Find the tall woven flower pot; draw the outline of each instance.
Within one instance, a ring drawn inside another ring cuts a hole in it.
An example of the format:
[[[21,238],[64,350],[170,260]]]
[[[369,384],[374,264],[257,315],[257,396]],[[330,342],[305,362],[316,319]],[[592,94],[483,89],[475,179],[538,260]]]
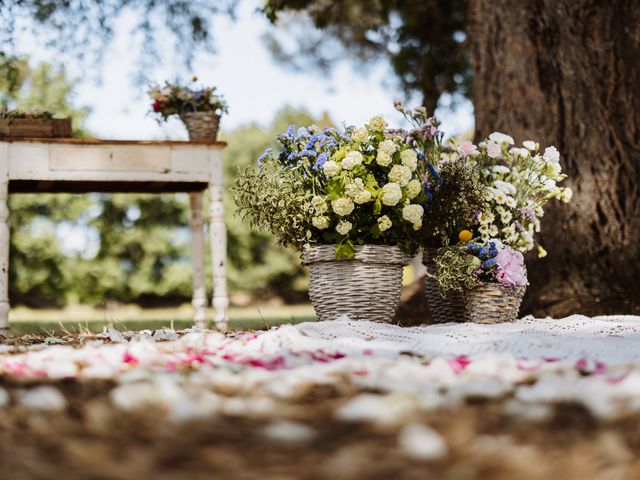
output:
[[[465,321],[465,302],[462,294],[457,292],[450,292],[446,296],[442,296],[435,280],[428,275],[435,275],[436,271],[435,258],[437,255],[437,248],[426,248],[423,253],[423,263],[427,270],[427,275],[425,279],[425,291],[427,303],[434,323],[456,322],[461,322]]]
[[[220,115],[212,112],[189,112],[187,113],[183,113],[179,116],[187,129],[190,141],[204,141],[211,142],[216,141],[220,120]]]
[[[512,322],[517,319],[519,310],[526,288],[525,286],[518,286],[506,287],[496,283],[483,283],[464,293],[465,309],[465,321],[479,323],[495,323]]]
[[[309,295],[319,321],[334,320],[343,314],[354,320],[365,320],[379,322],[389,322],[393,319],[399,300],[402,284],[403,267],[409,263],[410,258],[397,247],[374,245],[357,246],[354,258],[335,260],[335,245],[322,245],[306,248],[302,254],[302,262],[310,269],[310,282]]]

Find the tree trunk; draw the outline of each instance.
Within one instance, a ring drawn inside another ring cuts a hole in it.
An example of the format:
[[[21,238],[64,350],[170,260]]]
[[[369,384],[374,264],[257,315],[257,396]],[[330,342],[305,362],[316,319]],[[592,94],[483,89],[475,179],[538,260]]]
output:
[[[561,316],[577,312],[592,314],[640,312],[640,2],[631,0],[469,0],[469,34],[474,74],[474,101],[476,116],[476,138],[484,137],[493,131],[509,132],[518,142],[528,139],[538,140],[542,146],[555,145],[561,153],[564,170],[569,176],[564,184],[574,189],[574,198],[568,205],[553,201],[546,210],[539,240],[549,253],[545,259],[528,261],[530,285],[521,313]]]

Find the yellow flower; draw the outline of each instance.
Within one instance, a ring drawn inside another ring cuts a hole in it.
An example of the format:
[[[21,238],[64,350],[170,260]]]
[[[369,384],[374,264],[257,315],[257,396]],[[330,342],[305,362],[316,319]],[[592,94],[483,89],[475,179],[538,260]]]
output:
[[[460,241],[465,243],[470,241],[473,237],[472,232],[468,230],[463,230],[459,233],[459,237],[458,235]]]
[[[193,83],[194,82],[198,81],[198,77],[197,76],[193,76],[192,79]]]

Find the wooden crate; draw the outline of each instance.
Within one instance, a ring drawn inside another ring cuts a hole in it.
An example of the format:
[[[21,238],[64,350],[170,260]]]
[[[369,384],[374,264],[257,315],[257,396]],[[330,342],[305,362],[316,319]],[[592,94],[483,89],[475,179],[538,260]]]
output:
[[[63,119],[0,119],[0,138],[33,138],[72,137],[72,125],[71,118],[65,118]]]

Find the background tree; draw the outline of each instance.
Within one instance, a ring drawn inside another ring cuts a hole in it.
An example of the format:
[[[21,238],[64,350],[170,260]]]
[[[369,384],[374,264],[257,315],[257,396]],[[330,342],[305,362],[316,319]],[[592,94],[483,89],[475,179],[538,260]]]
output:
[[[434,110],[443,93],[469,95],[471,76],[466,38],[466,0],[454,0],[443,2],[435,0],[349,0],[338,2],[326,0],[267,0],[264,9],[269,19],[280,28],[267,36],[268,43],[277,60],[298,69],[306,69],[313,65],[325,73],[345,58],[358,61],[365,69],[368,62],[385,58],[389,61],[401,88],[408,94],[420,94],[422,102],[430,111]],[[281,30],[288,31],[298,47],[287,49]]]
[[[593,313],[640,311],[640,164],[640,13],[640,2],[627,0],[597,2],[582,0],[523,0],[515,4],[507,0],[470,0],[469,25],[474,73],[474,103],[476,114],[476,136],[483,136],[495,130],[512,132],[517,140],[539,139],[543,145],[555,144],[562,154],[562,162],[576,196],[569,205],[552,205],[545,215],[541,240],[549,249],[549,258],[530,264],[530,285],[523,309],[540,314],[564,315],[577,310]]]

